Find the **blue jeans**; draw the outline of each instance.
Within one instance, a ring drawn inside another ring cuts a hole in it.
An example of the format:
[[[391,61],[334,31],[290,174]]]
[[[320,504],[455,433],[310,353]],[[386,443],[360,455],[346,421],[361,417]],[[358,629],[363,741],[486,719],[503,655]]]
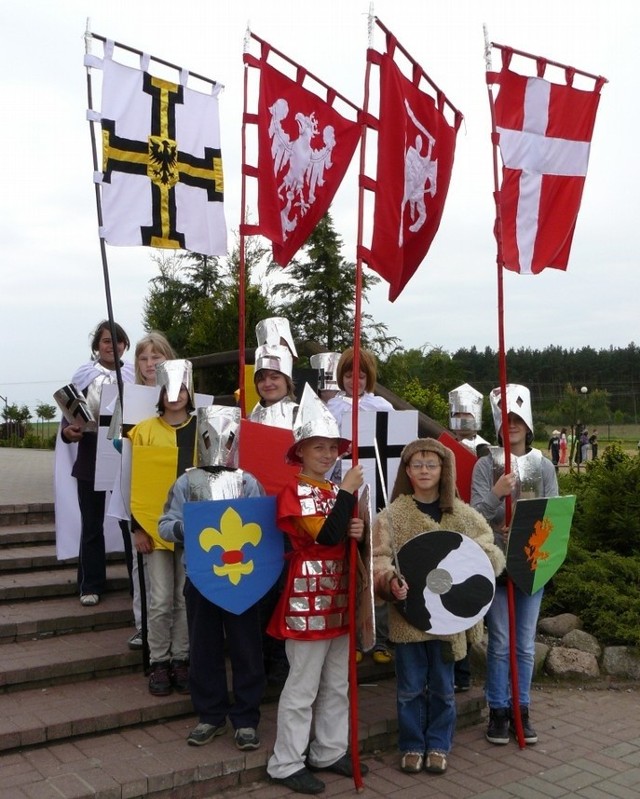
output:
[[[427,751],[434,750],[450,753],[456,721],[456,707],[454,693],[454,661],[444,662],[442,655],[442,642],[436,639],[424,642],[396,643],[395,650],[397,685],[397,707],[399,730],[398,745],[401,752],[415,752],[423,754]]]
[[[487,702],[490,708],[508,708],[511,704],[508,603],[506,586],[496,586],[495,596],[485,619],[488,630],[487,669],[485,692]],[[533,675],[535,655],[535,638],[538,617],[543,594],[543,588],[531,596],[525,594],[514,585],[516,636],[516,658],[518,674],[519,704],[528,706],[530,702],[530,687]]]

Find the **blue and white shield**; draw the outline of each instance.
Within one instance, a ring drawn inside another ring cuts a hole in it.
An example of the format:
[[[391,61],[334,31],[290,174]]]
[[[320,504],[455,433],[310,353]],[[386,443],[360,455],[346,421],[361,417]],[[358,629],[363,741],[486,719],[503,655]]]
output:
[[[268,496],[223,500],[188,502],[184,505],[185,558],[187,575],[198,591],[213,603],[234,614],[241,614],[265,595],[278,579],[284,563],[283,552],[284,536],[276,526],[276,497]]]

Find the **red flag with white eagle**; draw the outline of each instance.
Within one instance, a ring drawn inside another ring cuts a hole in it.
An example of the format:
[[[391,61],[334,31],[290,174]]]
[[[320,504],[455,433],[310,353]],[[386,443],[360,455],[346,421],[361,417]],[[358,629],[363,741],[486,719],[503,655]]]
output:
[[[273,50],[266,42],[261,42],[261,58],[257,59],[245,53],[245,62],[260,69],[258,112],[255,118],[258,130],[258,161],[255,173],[258,180],[258,207],[259,221],[253,230],[272,240],[274,261],[285,267],[306,240],[328,209],[351,161],[360,137],[360,126],[357,120],[359,109],[346,101],[331,88],[320,82],[298,64],[289,62],[295,69],[295,77],[289,77],[266,61]],[[351,118],[337,111],[336,104],[350,110]],[[325,98],[309,86],[320,90]]]
[[[487,82],[499,88],[494,103],[494,139],[499,147],[502,163],[502,182],[498,196],[502,260],[505,268],[524,274],[536,274],[547,268],[566,270],[587,172],[591,142],[602,86],[606,79],[593,76],[590,89],[574,88],[573,83],[577,71],[569,67],[562,67],[565,83],[555,83],[543,78],[549,61],[535,57],[536,76],[521,75],[509,69],[513,50],[505,47],[502,51],[502,69],[499,73],[487,72]]]
[[[374,121],[367,115],[367,121],[378,133],[378,151],[375,184],[361,177],[362,184],[375,190],[375,199],[372,240],[370,250],[362,249],[363,260],[389,283],[389,298],[392,302],[397,298],[426,256],[440,224],[449,187],[454,158],[456,137],[462,116],[449,102],[444,94],[400,46],[376,18],[376,23],[386,31],[386,53],[381,53],[369,48],[368,61],[379,66],[380,82],[379,119]],[[400,50],[411,63],[411,77],[405,75],[395,59],[396,50]]]

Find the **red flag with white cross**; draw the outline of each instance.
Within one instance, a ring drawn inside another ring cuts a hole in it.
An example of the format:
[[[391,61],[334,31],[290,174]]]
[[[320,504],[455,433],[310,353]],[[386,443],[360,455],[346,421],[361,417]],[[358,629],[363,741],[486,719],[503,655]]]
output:
[[[506,47],[502,52],[502,68],[499,73],[487,73],[487,82],[500,88],[494,103],[494,139],[498,145],[502,162],[502,182],[498,195],[500,227],[503,267],[521,274],[536,274],[547,268],[566,270],[586,176],[594,125],[604,78],[595,78],[590,89],[580,89],[573,86],[576,71],[568,67],[563,68],[566,84],[555,83],[543,78],[549,61],[536,57],[537,76],[524,76],[509,69],[512,51]]]

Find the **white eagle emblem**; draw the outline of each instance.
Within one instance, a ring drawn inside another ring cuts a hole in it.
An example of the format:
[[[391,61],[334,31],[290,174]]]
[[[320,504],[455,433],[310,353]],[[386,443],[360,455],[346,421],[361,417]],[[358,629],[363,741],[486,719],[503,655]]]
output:
[[[334,127],[330,125],[325,126],[322,131],[323,148],[314,149],[312,145],[314,138],[320,134],[315,112],[307,116],[299,111],[295,116],[299,133],[298,138],[292,140],[280,123],[289,115],[289,103],[283,98],[278,98],[269,109],[271,116],[269,133],[274,170],[274,174],[278,179],[279,174],[288,167],[278,188],[278,195],[281,201],[281,222],[284,241],[297,226],[298,216],[304,216],[316,199],[315,194],[316,186],[324,186],[324,171],[332,166],[331,153],[336,144]]]

